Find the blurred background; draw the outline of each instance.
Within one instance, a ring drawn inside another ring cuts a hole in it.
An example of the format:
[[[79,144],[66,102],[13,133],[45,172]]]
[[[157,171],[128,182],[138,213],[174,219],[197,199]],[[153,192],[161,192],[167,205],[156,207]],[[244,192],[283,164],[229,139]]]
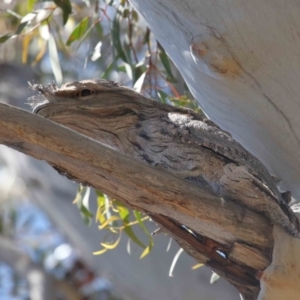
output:
[[[239,299],[237,291],[231,286],[183,252],[177,244],[164,234],[150,235],[157,227],[148,217],[136,211],[130,211],[115,199],[96,191],[78,185],[61,176],[47,164],[0,145],[0,299],[52,299],[108,299],[132,300],[173,299],[202,300]],[[61,0],[50,1],[20,0],[1,0],[0,5],[0,101],[30,111],[26,101],[33,94],[28,87],[28,82],[48,84],[54,81],[59,85],[65,82],[93,78],[100,78],[117,81],[159,101],[173,105],[184,106],[199,110],[181,76],[138,13],[126,0],[79,1]]]

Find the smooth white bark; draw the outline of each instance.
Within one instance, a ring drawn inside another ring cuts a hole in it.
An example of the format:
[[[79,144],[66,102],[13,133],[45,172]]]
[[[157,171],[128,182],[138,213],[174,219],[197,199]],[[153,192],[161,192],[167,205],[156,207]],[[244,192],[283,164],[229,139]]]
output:
[[[274,227],[273,234],[275,241],[273,251],[273,259],[271,264],[263,273],[260,281],[261,285],[261,291],[258,300],[271,300],[294,299],[299,299],[299,289],[300,267],[300,260],[296,258],[299,257],[300,245],[300,239],[292,239],[285,234],[281,229]]]

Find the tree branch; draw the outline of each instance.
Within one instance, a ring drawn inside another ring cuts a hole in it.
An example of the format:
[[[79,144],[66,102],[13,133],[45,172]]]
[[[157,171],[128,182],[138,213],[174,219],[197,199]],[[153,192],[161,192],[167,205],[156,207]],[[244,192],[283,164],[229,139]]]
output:
[[[88,137],[36,115],[4,104],[0,104],[0,143],[32,156],[46,161],[68,175],[71,179],[94,187],[124,202],[133,208],[146,212],[168,229],[163,221],[165,216],[177,222],[177,231],[172,229],[172,234],[193,257],[213,267],[227,278],[242,291],[240,278],[245,278],[244,274],[248,273],[247,291],[256,295],[259,289],[259,283],[256,277],[257,272],[265,268],[269,263],[273,244],[271,233],[271,226],[263,216],[231,202],[222,205],[221,199],[199,187],[162,171],[155,169],[132,158],[117,152]],[[240,260],[235,260],[234,246],[238,240],[240,245],[251,245],[264,263],[257,268],[246,268],[252,264],[246,261],[251,258],[246,256]],[[196,239],[181,228],[179,224],[183,224],[204,238]],[[208,248],[202,245],[209,240],[213,241]],[[201,255],[188,249],[196,249]]]

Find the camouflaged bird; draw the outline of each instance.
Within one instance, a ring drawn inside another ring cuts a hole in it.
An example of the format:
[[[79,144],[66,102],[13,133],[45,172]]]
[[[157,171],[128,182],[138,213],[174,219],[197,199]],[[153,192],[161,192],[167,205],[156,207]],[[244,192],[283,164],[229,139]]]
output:
[[[95,79],[66,83],[59,88],[54,84],[46,86],[36,84],[30,85],[34,91],[38,91],[40,95],[32,97],[29,101],[36,113],[90,137],[116,150],[131,156],[152,166],[163,169],[172,174],[202,187],[223,199],[223,206],[228,201],[233,201],[252,210],[262,213],[274,224],[278,225],[291,235],[300,238],[299,221],[288,205],[287,197],[288,193],[281,194],[278,189],[274,180],[262,163],[246,150],[226,132],[205,117],[190,110],[178,108],[149,99],[130,89],[120,86],[113,82]]]

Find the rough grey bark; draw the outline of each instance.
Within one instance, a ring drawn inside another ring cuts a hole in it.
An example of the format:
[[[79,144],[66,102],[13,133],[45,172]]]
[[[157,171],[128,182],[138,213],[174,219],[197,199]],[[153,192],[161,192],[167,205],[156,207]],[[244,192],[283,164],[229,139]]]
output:
[[[86,80],[79,82],[71,82],[64,85],[60,88],[54,85],[45,86],[39,85],[33,85],[34,89],[40,92],[42,96],[33,98],[35,112],[52,120],[89,136],[117,150],[149,164],[154,167],[163,169],[172,174],[189,181],[224,199],[224,204],[228,201],[235,201],[239,204],[256,211],[264,213],[272,223],[277,225],[293,236],[299,237],[299,222],[278,190],[274,180],[263,165],[230,136],[203,115],[197,114],[190,110],[181,109],[159,103],[146,98],[131,90],[120,86],[114,83],[100,80]]]
[[[156,169],[133,158],[125,155],[79,133],[41,117],[4,104],[0,104],[0,143],[39,159],[44,159],[51,165],[67,172],[72,178],[79,182],[90,185],[124,202],[131,207],[145,212],[152,216],[158,223],[171,232],[176,241],[190,254],[197,260],[209,266],[235,286],[249,299],[255,299],[259,291],[259,279],[262,270],[270,264],[273,241],[270,222],[262,215],[232,202],[222,205],[222,199],[195,185],[161,170]],[[197,239],[179,225],[184,224],[197,233]],[[245,255],[240,255],[243,248]],[[250,257],[249,253],[257,253]]]
[[[282,179],[281,186],[284,190],[290,190],[298,202],[300,198],[300,158],[298,154],[300,143],[300,129],[299,108],[300,90],[298,81],[300,66],[298,33],[300,29],[300,22],[298,18],[300,7],[298,1],[262,0],[256,2],[239,0],[226,1],[222,0],[155,0],[149,1],[139,0],[130,1],[144,18],[155,37],[160,43],[177,67],[195,98],[208,116],[222,128],[229,131],[245,148],[257,157],[275,174]]]
[[[262,211],[269,217],[279,216],[286,220],[294,220],[293,215],[272,183],[268,186],[272,179],[256,159],[251,156],[252,164],[240,166],[238,161],[220,141],[225,140],[236,150],[241,151],[247,156],[247,152],[233,141],[227,133],[221,131],[202,116],[189,111],[161,105],[127,89],[108,83],[90,81],[90,88],[76,84],[67,84],[62,88],[37,86],[48,100],[44,99],[46,105],[36,107],[35,111],[40,114],[45,113],[50,119],[76,130],[76,132],[45,119],[0,103],[0,142],[39,159],[44,159],[63,173],[80,182],[91,185],[139,210],[146,212],[177,240],[179,244],[197,260],[203,262],[238,288],[246,299],[256,299],[260,289],[259,280],[263,270],[270,264],[273,244],[272,227],[269,220],[256,210]],[[227,166],[237,168],[242,167],[243,174],[236,183],[242,182],[241,186],[235,187],[237,194],[233,197],[223,182],[228,177]],[[276,214],[269,214],[267,209],[259,209],[248,203],[239,189],[243,187],[248,188],[249,195],[253,193],[259,195],[256,200],[265,205],[267,201]],[[208,143],[208,137],[202,134],[195,136],[196,124],[201,125],[203,132],[212,131],[213,146]],[[277,200],[265,197],[265,193],[278,196]],[[186,231],[182,224],[191,229],[193,234]],[[280,213],[280,205],[285,206],[285,212]],[[258,187],[251,184],[258,181],[262,183]],[[180,159],[185,160],[186,164],[181,164]],[[96,91],[95,86],[103,92]]]

